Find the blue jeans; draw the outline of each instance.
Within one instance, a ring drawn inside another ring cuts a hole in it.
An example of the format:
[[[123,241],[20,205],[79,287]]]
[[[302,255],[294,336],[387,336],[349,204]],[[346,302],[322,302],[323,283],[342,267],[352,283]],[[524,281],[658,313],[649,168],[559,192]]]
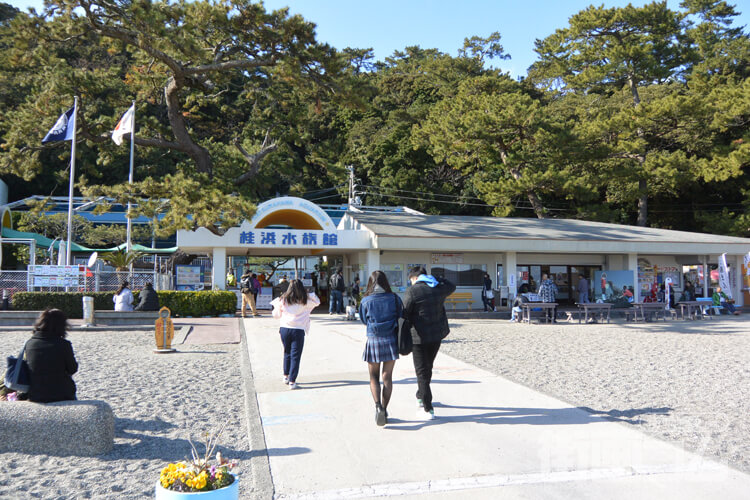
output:
[[[292,329],[282,327],[280,330],[280,336],[284,348],[283,365],[283,375],[288,376],[289,382],[296,382],[302,353],[304,344],[304,340],[305,334],[303,329]]]
[[[343,292],[336,290],[330,290],[329,309],[329,313],[335,312],[341,314],[344,312],[343,301]]]
[[[730,313],[728,314],[734,314],[736,310],[734,304],[729,303],[725,301],[721,301],[720,304],[723,307]]]
[[[589,301],[588,295],[588,291],[584,291],[586,292],[579,291],[579,303],[588,303]]]

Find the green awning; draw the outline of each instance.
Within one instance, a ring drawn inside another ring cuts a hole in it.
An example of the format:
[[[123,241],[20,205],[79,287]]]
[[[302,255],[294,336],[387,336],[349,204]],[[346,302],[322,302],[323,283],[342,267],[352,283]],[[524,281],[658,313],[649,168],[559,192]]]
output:
[[[55,249],[59,249],[59,246],[62,240],[53,240],[37,233],[25,232],[14,230],[7,227],[2,227],[2,238],[34,239],[38,247],[45,248],[49,248],[51,244]],[[71,251],[76,252],[93,252],[94,250],[72,242],[71,247]]]
[[[18,231],[6,227],[2,227],[2,238],[32,239],[36,241],[36,245],[41,248],[49,248],[51,244],[54,249],[59,249],[61,240],[54,240],[36,233]],[[95,251],[102,253],[112,252],[126,249],[126,243],[110,248],[98,249],[94,249],[83,246],[73,242],[71,246],[71,252],[91,253]],[[168,254],[175,253],[179,247],[161,248],[153,248],[144,246],[137,244],[133,244],[132,249],[138,252],[148,254]]]

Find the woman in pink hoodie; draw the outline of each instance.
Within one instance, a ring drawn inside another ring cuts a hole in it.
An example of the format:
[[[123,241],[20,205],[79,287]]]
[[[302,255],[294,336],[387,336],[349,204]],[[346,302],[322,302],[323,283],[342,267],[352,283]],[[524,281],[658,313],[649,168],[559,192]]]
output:
[[[271,302],[274,318],[280,319],[280,335],[284,350],[283,370],[284,376],[284,383],[289,385],[289,389],[296,389],[296,383],[304,342],[304,338],[310,327],[310,312],[320,304],[320,299],[313,293],[307,294],[301,280],[295,279],[290,284],[285,292]]]

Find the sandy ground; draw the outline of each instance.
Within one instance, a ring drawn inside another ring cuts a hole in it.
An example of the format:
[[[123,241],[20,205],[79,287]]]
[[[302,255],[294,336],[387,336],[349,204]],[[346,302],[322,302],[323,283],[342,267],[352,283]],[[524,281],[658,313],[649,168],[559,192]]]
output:
[[[750,331],[750,317],[741,316],[699,321],[672,321],[635,325],[631,323],[583,325],[565,323],[553,325],[514,325],[505,320],[450,320],[452,331],[440,351],[573,404],[636,426],[646,432],[680,444],[703,455],[715,457],[739,469],[750,472]]]
[[[169,462],[187,458],[190,453],[189,439],[203,443],[202,432],[219,428],[224,421],[228,422],[221,439],[223,456],[240,460],[239,475],[249,478],[240,482],[242,497],[250,497],[252,484],[249,461],[247,426],[240,375],[239,345],[180,345],[178,354],[152,355],[154,341],[152,332],[74,332],[69,335],[80,367],[74,378],[78,387],[78,399],[102,399],[110,404],[115,414],[115,447],[110,453],[97,457],[63,457],[6,453],[0,455],[4,465],[0,480],[0,498],[34,498],[57,499],[84,498],[153,498],[155,482],[162,467]],[[1,333],[0,352],[19,350],[28,333]]]
[[[597,413],[605,415],[750,472],[750,354],[750,315],[694,322],[674,321],[644,324],[595,324],[520,325],[501,320],[451,320],[452,331],[440,351]],[[240,370],[240,345],[179,345],[179,354],[152,355],[153,338],[150,332],[72,332],[70,336],[81,368],[75,378],[80,399],[101,399],[110,403],[116,416],[115,448],[110,454],[92,458],[0,453],[5,466],[0,478],[0,498],[152,498],[154,484],[163,465],[189,456],[188,437],[200,439],[200,433],[228,421],[220,449],[225,456],[240,459],[241,497],[252,498],[249,445]],[[16,353],[28,333],[0,333],[0,351]]]

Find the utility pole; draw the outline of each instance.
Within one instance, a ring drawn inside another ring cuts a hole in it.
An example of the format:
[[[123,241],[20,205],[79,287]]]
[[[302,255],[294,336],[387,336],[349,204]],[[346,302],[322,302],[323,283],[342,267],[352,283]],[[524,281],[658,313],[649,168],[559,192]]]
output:
[[[354,202],[354,168],[351,164],[345,167],[349,174],[349,179],[348,202],[348,208],[351,208]]]

